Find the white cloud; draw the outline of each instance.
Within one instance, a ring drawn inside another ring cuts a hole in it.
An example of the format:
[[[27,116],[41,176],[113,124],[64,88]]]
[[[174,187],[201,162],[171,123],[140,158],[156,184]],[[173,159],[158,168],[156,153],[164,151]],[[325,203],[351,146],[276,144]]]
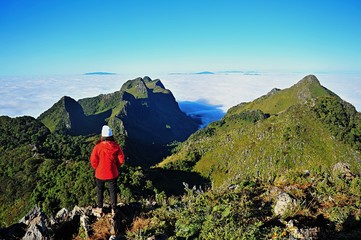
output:
[[[77,99],[96,96],[102,93],[107,93],[119,90],[125,79],[119,76],[92,76],[79,75],[75,76],[56,76],[34,77],[0,77],[0,115],[17,116],[28,115],[36,117],[49,108],[63,96],[69,96],[77,100]]]
[[[77,75],[75,76],[55,76],[33,77],[0,77],[0,115],[17,116],[28,115],[36,117],[49,108],[63,96],[67,95],[77,100],[81,98],[96,96],[103,93],[109,93],[119,90],[125,81],[135,78],[137,76],[113,75],[106,76],[86,75]],[[231,74],[195,75],[190,74],[154,76],[149,76],[152,78],[160,78],[166,88],[170,89],[175,97],[179,101],[197,101],[202,99],[213,105],[221,105],[221,109],[225,111],[236,104],[247,101],[251,101],[268,92],[273,88],[288,88],[303,78],[306,74],[296,73],[298,74],[269,74],[253,75]],[[317,76],[322,85],[336,93],[342,98],[352,104],[360,111],[361,105],[361,75],[351,74],[338,75],[332,74],[320,74],[315,76]]]

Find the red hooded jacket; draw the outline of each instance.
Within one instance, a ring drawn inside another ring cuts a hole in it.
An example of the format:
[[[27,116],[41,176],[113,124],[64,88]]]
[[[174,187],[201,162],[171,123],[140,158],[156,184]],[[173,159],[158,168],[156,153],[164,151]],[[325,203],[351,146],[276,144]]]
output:
[[[124,163],[124,154],[121,147],[117,143],[113,141],[102,141],[96,145],[93,150],[91,154],[90,161],[92,166],[95,170],[95,178],[102,180],[108,180],[113,179],[119,176],[118,168]]]

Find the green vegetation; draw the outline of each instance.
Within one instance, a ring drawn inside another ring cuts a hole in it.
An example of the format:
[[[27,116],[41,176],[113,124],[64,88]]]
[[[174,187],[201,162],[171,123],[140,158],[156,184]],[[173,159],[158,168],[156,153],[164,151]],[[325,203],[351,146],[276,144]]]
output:
[[[45,139],[49,131],[45,126],[38,121],[31,117],[20,117],[12,119],[12,118],[4,116],[0,116],[0,150],[11,149],[15,148],[20,145],[31,144],[35,146],[39,146]]]
[[[340,161],[350,164],[353,171],[357,172],[361,171],[361,155],[359,151],[361,121],[360,114],[350,105],[346,103],[329,91],[325,89],[313,78],[309,76],[290,88],[256,100],[250,103],[241,105],[230,110],[223,119],[210,125],[194,134],[186,141],[179,146],[174,154],[163,161],[159,166],[168,169],[185,169],[198,172],[203,176],[210,179],[216,187],[229,183],[234,178],[246,179],[247,178],[258,177],[264,180],[272,180],[278,173],[293,169],[301,171],[313,169],[316,163],[330,168],[335,164]],[[283,109],[272,110],[275,114],[266,114],[259,110],[250,110],[257,106],[270,110],[275,101],[283,104],[283,99],[287,99],[287,104],[293,99],[299,99],[300,93],[310,93],[307,98],[302,98],[302,102]],[[272,101],[266,101],[272,97]],[[313,93],[317,97],[312,97]]]
[[[260,110],[265,113],[272,114],[277,114],[287,109],[292,106],[299,104],[304,104],[307,100],[316,98],[322,96],[333,96],[338,98],[335,94],[330,91],[322,86],[320,84],[317,78],[313,75],[309,75],[304,78],[296,84],[290,88],[279,91],[272,91],[268,94],[257,99],[249,103],[245,104],[241,104],[230,109],[228,112],[229,115],[236,113],[239,113],[245,110]]]
[[[18,118],[0,117],[1,146],[0,163],[0,179],[2,183],[0,187],[0,226],[7,226],[18,221],[23,216],[37,203],[49,216],[55,213],[60,209],[64,207],[71,209],[76,205],[81,206],[95,205],[95,192],[94,171],[89,164],[89,157],[94,144],[98,139],[98,135],[86,137],[82,136],[73,136],[50,132],[41,122],[31,117],[22,117]],[[122,168],[122,174],[119,180],[120,191],[123,201],[134,201],[152,194],[154,195],[154,188],[151,182],[146,180],[142,169],[128,166]],[[119,142],[124,145],[124,138]]]
[[[16,118],[0,117],[0,140],[1,144],[0,165],[0,180],[2,184],[0,186],[0,199],[1,203],[0,210],[0,224],[5,225],[9,224],[26,213],[29,208],[28,202],[32,190],[36,185],[34,173],[39,165],[42,161],[41,156],[36,152],[49,133],[49,131],[45,126],[35,119],[31,117],[22,117]]]
[[[62,131],[70,128],[71,126],[71,122],[68,114],[65,107],[65,102],[67,97],[63,97],[48,110],[40,115],[38,119],[52,132],[54,132],[60,130]]]
[[[329,97],[324,97],[317,100],[314,110],[318,117],[327,127],[336,139],[350,145],[361,151],[361,114],[357,112],[355,108],[350,104],[346,102],[333,98]]]
[[[122,92],[120,91],[116,91],[116,92],[108,94],[102,94],[96,97],[80,99],[78,102],[82,107],[86,115],[92,115],[101,113],[110,109],[116,108],[119,103],[121,98],[122,98]]]
[[[340,176],[333,176],[328,174],[322,166],[308,175],[301,172],[291,171],[278,175],[272,183],[258,179],[237,181],[221,188],[204,190],[197,188],[186,188],[186,194],[179,198],[171,197],[167,198],[160,194],[155,198],[160,207],[153,209],[147,209],[144,205],[144,212],[134,220],[132,225],[126,233],[128,239],[144,239],[159,234],[164,234],[172,239],[302,239],[306,236],[316,239],[358,239],[360,232],[361,210],[360,212],[361,181],[360,177],[354,177],[347,179]],[[273,210],[279,192],[284,192],[292,196],[296,201],[297,207],[290,211],[284,216],[276,216]]]

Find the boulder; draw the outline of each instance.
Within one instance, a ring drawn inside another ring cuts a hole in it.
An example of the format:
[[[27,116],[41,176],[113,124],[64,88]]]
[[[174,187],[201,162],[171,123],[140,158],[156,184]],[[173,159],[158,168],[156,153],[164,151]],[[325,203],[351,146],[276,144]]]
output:
[[[294,199],[288,194],[284,192],[282,192],[277,196],[277,200],[274,209],[274,213],[279,216],[283,216],[288,212],[295,208],[297,204],[295,199]]]

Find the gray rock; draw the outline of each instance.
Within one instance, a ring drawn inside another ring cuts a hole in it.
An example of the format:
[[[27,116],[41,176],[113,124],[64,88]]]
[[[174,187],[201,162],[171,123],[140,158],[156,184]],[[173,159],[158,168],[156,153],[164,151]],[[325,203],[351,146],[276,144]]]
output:
[[[38,240],[49,239],[48,234],[47,236],[47,232],[48,231],[44,232],[44,229],[40,226],[36,224],[32,224],[28,229],[24,236],[23,236],[22,240],[34,240],[34,239]]]
[[[56,223],[57,222],[64,222],[68,220],[69,218],[69,211],[65,208],[63,208],[57,212],[55,216]]]
[[[28,225],[28,228],[23,238],[21,239],[25,240],[42,239],[49,239],[50,231],[48,228],[48,226],[49,224],[47,219],[40,215],[31,220]]]
[[[27,225],[29,225],[31,221],[33,221],[35,218],[40,217],[47,220],[47,216],[42,211],[40,207],[36,205],[36,206],[29,211],[19,222],[19,223],[23,223]]]
[[[84,212],[87,211],[83,208],[77,206],[76,205],[70,213],[69,216],[70,219],[73,219],[75,215],[76,216],[80,216],[86,213]]]
[[[42,211],[39,206],[36,206],[28,212],[19,222],[28,226],[25,234],[22,239],[26,240],[35,239],[49,239],[50,233],[50,224],[49,220],[45,214]]]
[[[351,179],[354,175],[352,173],[350,169],[350,165],[346,163],[338,162],[338,163],[334,165],[333,169],[333,173],[341,176],[347,179]]]
[[[86,237],[89,238],[92,234],[91,222],[89,216],[88,216],[84,214],[80,216],[80,224],[81,226],[84,230]]]
[[[288,194],[284,192],[282,192],[277,196],[277,200],[274,209],[274,213],[279,216],[283,216],[288,212],[293,209],[294,209],[297,204],[295,199],[294,199]]]

